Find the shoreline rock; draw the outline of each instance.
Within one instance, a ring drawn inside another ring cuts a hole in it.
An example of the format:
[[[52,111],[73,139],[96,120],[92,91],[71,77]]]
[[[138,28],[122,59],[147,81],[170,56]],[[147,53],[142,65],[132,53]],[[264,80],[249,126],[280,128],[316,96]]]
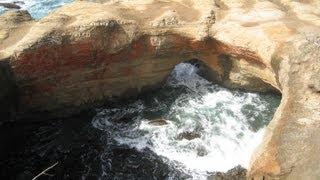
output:
[[[20,113],[43,111],[51,112],[57,109],[84,109],[112,97],[132,96],[148,90],[160,87],[176,64],[192,59],[198,59],[208,66],[216,82],[230,88],[242,88],[247,90],[264,91],[274,90],[282,93],[281,104],[268,127],[262,143],[253,156],[247,178],[262,179],[319,179],[320,148],[317,142],[320,137],[320,101],[318,76],[320,67],[320,54],[318,40],[320,32],[319,1],[311,0],[300,2],[291,0],[278,2],[253,0],[249,2],[225,0],[214,3],[210,0],[188,0],[183,2],[178,0],[160,1],[153,0],[136,3],[121,0],[116,2],[97,3],[78,1],[58,9],[39,21],[35,21],[22,11],[7,12],[0,16],[0,61],[9,61],[8,71],[12,72],[12,83],[16,85],[19,93],[16,110]]]
[[[0,6],[10,9],[20,9],[22,8],[18,5],[14,3],[0,3]]]
[[[229,170],[225,173],[219,172],[217,172],[212,175],[208,177],[208,180],[246,180],[247,178],[246,179],[247,170],[239,165]]]

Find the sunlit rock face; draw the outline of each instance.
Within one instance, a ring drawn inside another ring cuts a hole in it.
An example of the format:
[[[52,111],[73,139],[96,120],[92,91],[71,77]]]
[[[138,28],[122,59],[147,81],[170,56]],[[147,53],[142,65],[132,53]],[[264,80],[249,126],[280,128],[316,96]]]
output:
[[[192,2],[186,5],[180,2],[142,2],[137,5],[130,1],[116,4],[110,3],[105,4],[82,2],[78,2],[68,5],[56,11],[38,22],[30,20],[23,23],[12,23],[10,12],[6,13],[2,16],[6,23],[2,33],[9,37],[3,37],[1,54],[3,58],[10,58],[14,73],[21,91],[21,108],[50,110],[63,107],[76,107],[98,101],[108,97],[135,94],[144,90],[160,86],[176,64],[189,59],[196,58],[205,62],[212,70],[216,80],[235,87],[239,86],[249,89],[252,83],[252,89],[267,90],[271,87],[268,83],[277,88],[275,77],[256,53],[240,46],[232,46],[216,40],[210,36],[210,30],[215,21],[215,8],[210,1],[204,1],[200,3]],[[233,63],[242,58],[246,62],[252,65],[250,72],[265,70],[263,75],[267,74],[272,78],[251,78],[255,81],[249,79],[254,76],[248,73],[244,80],[233,81],[229,76]],[[155,9],[159,9],[158,13],[152,13]]]
[[[66,5],[38,21],[32,20],[26,12],[7,12],[0,16],[0,60],[10,60],[10,65],[20,96],[18,109],[22,111],[33,110],[51,110],[68,107],[76,108],[92,104],[109,97],[133,95],[148,89],[159,87],[172,70],[174,66],[182,61],[195,58],[203,61],[210,69],[214,80],[228,87],[262,91],[276,89],[282,92],[282,102],[264,137],[264,141],[253,157],[248,177],[271,179],[275,178],[290,179],[318,179],[320,175],[319,168],[320,152],[319,143],[320,109],[319,78],[320,64],[319,60],[320,4],[318,0],[312,0],[299,2],[287,0],[279,1],[241,1],[183,0],[158,1],[152,0],[120,1],[101,1],[93,2],[79,1]]]

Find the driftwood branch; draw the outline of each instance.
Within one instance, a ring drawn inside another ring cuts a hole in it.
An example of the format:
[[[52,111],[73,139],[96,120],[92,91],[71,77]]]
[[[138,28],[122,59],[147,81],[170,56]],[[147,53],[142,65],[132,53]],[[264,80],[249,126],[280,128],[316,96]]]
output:
[[[35,180],[42,175],[43,175],[54,176],[51,174],[46,173],[46,172],[54,167],[59,163],[57,161],[56,163],[46,169],[33,178],[32,180]]]

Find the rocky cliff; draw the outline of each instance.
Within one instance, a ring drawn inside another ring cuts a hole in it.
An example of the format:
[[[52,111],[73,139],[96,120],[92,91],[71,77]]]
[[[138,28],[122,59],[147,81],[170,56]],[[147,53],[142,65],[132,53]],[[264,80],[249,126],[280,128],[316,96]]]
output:
[[[39,21],[32,20],[26,11],[10,11],[0,16],[0,62],[7,62],[6,70],[11,75],[7,78],[17,89],[19,96],[16,107],[19,112],[42,111],[52,111],[58,109],[78,109],[112,97],[133,95],[146,90],[159,87],[176,64],[186,60],[199,59],[209,67],[212,79],[228,87],[260,91],[276,90],[282,92],[282,102],[269,126],[263,142],[252,158],[248,178],[259,179],[320,179],[320,130],[320,79],[320,2],[316,0],[301,1],[287,0],[252,0],[248,1],[218,0],[115,0],[90,2],[78,1],[62,7]]]

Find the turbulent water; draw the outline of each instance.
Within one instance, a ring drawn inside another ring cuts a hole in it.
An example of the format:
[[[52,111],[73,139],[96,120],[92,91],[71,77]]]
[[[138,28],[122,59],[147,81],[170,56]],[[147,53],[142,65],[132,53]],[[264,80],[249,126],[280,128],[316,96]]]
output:
[[[127,146],[141,152],[148,150],[156,154],[173,169],[177,169],[188,177],[194,179],[205,179],[211,172],[220,171],[226,171],[238,165],[248,167],[249,160],[252,153],[255,148],[261,141],[265,127],[271,119],[279,102],[279,97],[272,95],[267,95],[229,90],[209,82],[197,74],[197,67],[188,63],[183,63],[176,66],[169,78],[165,87],[158,91],[144,96],[139,99],[128,104],[116,104],[107,108],[98,109],[98,114],[92,121],[93,126],[108,133],[116,144]],[[174,173],[170,176],[174,177]]]
[[[20,122],[10,122],[0,125],[0,178],[5,179],[31,179],[46,168],[58,162],[58,164],[48,172],[53,177],[45,176],[41,179],[123,179],[127,180],[136,179],[205,179],[217,171],[226,171],[238,165],[247,167],[250,156],[253,150],[261,141],[264,128],[271,119],[274,112],[279,103],[280,97],[273,94],[260,94],[237,91],[232,91],[211,83],[198,75],[196,66],[188,63],[183,63],[176,66],[164,87],[158,90],[142,94],[137,98],[110,103],[90,113],[86,112],[79,115],[63,119],[45,120],[45,114],[37,118],[42,120],[38,122],[35,118],[25,119]]]
[[[30,13],[33,18],[38,19],[39,19],[45,16],[53,10],[64,5],[65,4],[72,2],[74,0],[23,0],[19,1],[15,0],[0,0],[0,3],[14,3],[14,2],[22,8],[20,9],[26,10]],[[0,6],[0,14],[6,11],[7,9],[3,7]]]

